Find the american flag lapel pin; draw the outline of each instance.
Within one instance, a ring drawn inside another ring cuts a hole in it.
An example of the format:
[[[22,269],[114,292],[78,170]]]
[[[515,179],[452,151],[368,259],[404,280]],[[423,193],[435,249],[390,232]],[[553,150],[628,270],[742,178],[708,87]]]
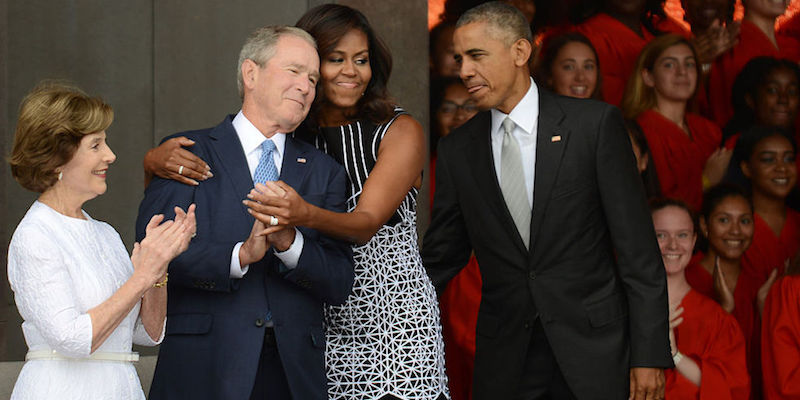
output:
[[[553,135],[551,138],[551,142],[560,142],[561,140],[561,136],[559,135]]]
[[[307,162],[306,158],[300,157],[295,160],[299,163],[304,164]]]

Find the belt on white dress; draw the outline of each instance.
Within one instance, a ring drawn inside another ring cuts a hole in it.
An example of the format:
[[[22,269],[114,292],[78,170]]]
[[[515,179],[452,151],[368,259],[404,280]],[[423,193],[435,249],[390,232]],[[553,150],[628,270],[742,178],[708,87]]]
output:
[[[36,351],[29,351],[26,355],[25,360],[59,360],[82,361],[109,361],[132,362],[139,361],[139,354],[135,352],[97,352],[93,353],[87,358],[76,358],[63,356],[54,350],[38,350]]]

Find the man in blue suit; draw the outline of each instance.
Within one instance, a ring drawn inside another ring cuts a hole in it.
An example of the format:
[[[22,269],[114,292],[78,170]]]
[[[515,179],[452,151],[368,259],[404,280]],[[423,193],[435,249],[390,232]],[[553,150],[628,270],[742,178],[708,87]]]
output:
[[[137,238],[144,237],[144,227],[153,214],[169,214],[175,205],[197,204],[197,232],[188,250],[169,265],[167,330],[161,346],[149,399],[327,399],[324,357],[323,303],[338,304],[348,298],[353,280],[352,253],[349,245],[309,229],[292,227],[265,235],[266,226],[253,218],[241,202],[256,183],[279,179],[296,188],[306,201],[333,211],[345,212],[346,178],[343,168],[322,152],[285,134],[293,131],[306,116],[313,100],[319,75],[319,60],[314,41],[305,31],[288,27],[265,27],[250,36],[240,52],[238,80],[243,109],[214,128],[177,134],[194,139],[193,151],[209,163],[215,176],[199,186],[189,186],[175,181],[156,178],[148,187],[137,218]]]

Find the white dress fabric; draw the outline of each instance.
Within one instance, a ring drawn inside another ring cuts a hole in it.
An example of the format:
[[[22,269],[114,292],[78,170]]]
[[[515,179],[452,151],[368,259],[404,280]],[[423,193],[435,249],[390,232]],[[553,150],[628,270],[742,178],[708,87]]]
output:
[[[90,355],[92,331],[91,319],[87,311],[111,297],[133,273],[133,266],[119,234],[107,223],[94,220],[84,212],[85,220],[65,216],[37,201],[30,208],[13,234],[8,253],[8,276],[18,309],[23,319],[22,328],[29,351],[54,350],[70,360],[30,360],[25,363],[16,382],[11,399],[107,399],[124,400],[145,398],[135,369],[131,362],[87,360]],[[149,337],[138,317],[140,301],[96,351],[100,352],[131,353],[132,343],[151,346],[159,343]]]
[[[329,306],[326,311],[326,357],[329,398],[333,400],[375,400],[379,399],[430,400],[449,398],[444,362],[444,348],[436,292],[423,266],[417,243],[416,212],[417,189],[412,187],[391,219],[383,225],[367,244],[353,247],[355,278],[353,290],[346,303],[340,306]],[[314,138],[316,146],[333,157],[344,166],[349,177],[348,211],[355,209],[363,187],[376,162],[381,140],[397,117],[406,113],[398,108],[395,117],[386,123],[377,125],[362,121],[336,128],[325,128]]]

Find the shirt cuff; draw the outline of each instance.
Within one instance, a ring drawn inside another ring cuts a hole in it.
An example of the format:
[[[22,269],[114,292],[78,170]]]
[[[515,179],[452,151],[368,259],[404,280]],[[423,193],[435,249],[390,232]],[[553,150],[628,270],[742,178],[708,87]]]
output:
[[[296,233],[294,241],[286,251],[281,252],[276,249],[275,254],[282,262],[287,268],[292,269],[296,268],[303,249],[304,240],[303,236],[300,231],[296,228],[294,228]]]
[[[239,251],[244,242],[238,242],[234,247],[232,253],[230,265],[230,278],[235,279],[241,279],[246,274],[249,269],[249,265],[241,266],[239,259]]]

